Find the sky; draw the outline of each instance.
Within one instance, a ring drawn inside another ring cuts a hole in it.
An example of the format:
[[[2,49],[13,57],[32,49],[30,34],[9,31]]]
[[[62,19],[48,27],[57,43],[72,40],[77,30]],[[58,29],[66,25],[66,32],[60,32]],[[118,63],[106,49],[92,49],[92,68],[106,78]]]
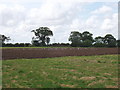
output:
[[[93,34],[93,37],[102,36],[104,37],[107,34],[112,34],[116,39],[120,38],[119,36],[118,38],[118,0],[0,0],[0,34],[7,35],[5,36],[10,36],[11,40],[9,43],[31,43],[32,37],[36,36],[31,31],[36,29],[40,27],[49,27],[51,31],[52,30],[54,35],[51,37],[51,43],[69,43],[68,39],[70,35],[71,31],[77,31],[81,32],[88,31]]]

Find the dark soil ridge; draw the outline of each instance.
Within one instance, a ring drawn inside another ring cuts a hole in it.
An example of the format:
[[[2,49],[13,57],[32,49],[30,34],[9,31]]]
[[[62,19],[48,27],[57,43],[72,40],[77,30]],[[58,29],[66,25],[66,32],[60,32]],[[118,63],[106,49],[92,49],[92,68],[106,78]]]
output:
[[[2,49],[2,60],[18,59],[25,59],[40,58],[47,58],[56,57],[71,56],[84,56],[97,55],[101,55],[114,54],[118,54],[118,48],[12,48],[10,49]]]

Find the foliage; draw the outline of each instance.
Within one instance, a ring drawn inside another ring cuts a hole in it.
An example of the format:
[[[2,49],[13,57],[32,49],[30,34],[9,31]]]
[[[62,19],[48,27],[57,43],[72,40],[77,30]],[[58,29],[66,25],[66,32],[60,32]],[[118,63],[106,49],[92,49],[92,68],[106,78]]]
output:
[[[36,37],[35,38],[34,37],[32,38],[32,42],[33,44],[36,45],[36,43],[38,43],[37,45],[42,45],[42,46],[45,46],[47,42],[47,44],[50,42],[50,38],[48,36],[53,36],[53,32],[48,27],[41,27],[35,30],[32,30],[31,32],[34,32],[34,33]],[[35,43],[35,44],[34,44]]]
[[[86,40],[82,42],[80,46],[85,47],[91,47],[92,45],[92,41],[90,40]]]
[[[71,44],[71,46],[78,47],[79,46],[84,47],[88,47],[92,46],[92,42],[94,41],[92,35],[94,34],[92,34],[87,31],[86,31],[82,33],[81,33],[77,31],[72,31],[74,32],[71,32],[69,39],[69,41],[73,42]]]
[[[93,46],[96,47],[106,47],[106,44],[104,43],[94,43]]]
[[[95,38],[94,41],[95,41],[93,45],[93,46],[98,47],[105,47],[106,45],[104,42],[104,37],[99,36]]]
[[[69,42],[70,40],[72,42],[71,46],[76,47],[80,45],[80,40],[82,39],[81,35],[82,34],[77,31],[73,31],[73,33],[72,31],[69,38]]]
[[[77,31],[72,31],[70,35],[69,40],[69,41],[73,42],[71,44],[71,46],[76,47],[93,47],[91,46],[100,47],[114,47],[119,46],[119,41],[116,40],[115,37],[110,34],[105,35],[105,37],[100,37],[102,36],[95,37],[95,39],[93,39],[92,35],[93,37],[93,34],[87,31],[85,31],[82,33],[81,33]]]
[[[104,43],[109,47],[116,47],[116,43],[117,43],[116,39],[114,38],[115,37],[110,34],[107,34],[104,38]]]
[[[95,37],[94,41],[96,42],[94,43],[104,43],[104,37],[98,36],[99,37]]]
[[[87,31],[84,31],[82,34],[82,41],[84,41],[88,40],[92,42],[94,41],[92,35],[93,37],[93,34]]]
[[[1,35],[2,43],[3,45],[5,41],[7,41],[11,40],[10,37],[4,36],[6,35]]]

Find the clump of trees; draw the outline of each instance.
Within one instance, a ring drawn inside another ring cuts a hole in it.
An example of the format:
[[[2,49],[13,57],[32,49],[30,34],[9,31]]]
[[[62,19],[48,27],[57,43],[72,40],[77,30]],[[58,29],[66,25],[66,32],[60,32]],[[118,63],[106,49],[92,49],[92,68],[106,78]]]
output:
[[[88,47],[92,46],[92,44],[94,41],[92,35],[94,34],[92,34],[87,31],[86,31],[82,33],[81,33],[77,31],[72,31],[70,35],[69,40],[69,41],[73,42],[71,44],[71,46],[76,47],[80,46],[81,47]]]
[[[34,32],[35,37],[32,38],[32,44],[35,46],[45,46],[49,44],[50,42],[50,37],[48,36],[53,36],[53,32],[47,27],[41,27],[35,30],[30,31],[33,32]]]
[[[99,36],[95,38],[95,42],[94,46],[101,47],[106,47],[104,46],[111,47],[116,47],[117,45],[117,40],[114,38],[115,37],[110,34],[106,34],[108,35],[104,35],[106,36],[104,37]]]
[[[93,47],[91,46],[98,47],[113,47],[120,46],[120,41],[119,39],[118,41],[114,38],[115,37],[110,34],[105,35],[105,37],[98,36],[98,37],[93,38],[93,34],[87,31],[85,31],[82,33],[81,33],[77,31],[72,31],[69,37],[69,41],[73,42],[71,44],[71,46],[76,47]]]

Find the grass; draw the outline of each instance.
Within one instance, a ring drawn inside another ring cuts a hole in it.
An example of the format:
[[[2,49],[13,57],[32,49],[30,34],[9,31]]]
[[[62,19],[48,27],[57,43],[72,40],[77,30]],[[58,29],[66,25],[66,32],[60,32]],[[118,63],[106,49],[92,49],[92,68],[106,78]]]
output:
[[[3,83],[3,88],[117,88],[118,82],[118,56],[116,55],[103,55],[99,56],[80,56],[64,57],[54,58],[34,59],[25,59],[11,60],[7,60],[2,62],[3,73],[3,80],[2,85]]]

